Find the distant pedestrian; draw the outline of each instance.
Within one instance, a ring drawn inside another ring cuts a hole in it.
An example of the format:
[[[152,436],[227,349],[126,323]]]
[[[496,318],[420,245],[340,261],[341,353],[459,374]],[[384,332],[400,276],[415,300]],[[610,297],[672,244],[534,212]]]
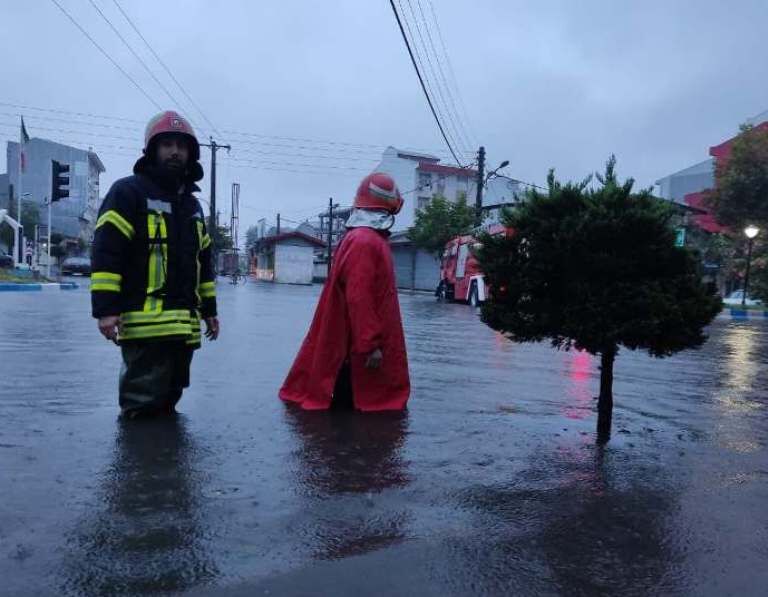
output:
[[[403,201],[393,179],[385,173],[375,173],[364,178],[358,189],[351,214],[346,223],[348,231],[338,246],[329,276],[322,293],[308,334],[279,393],[281,400],[298,403],[305,409],[320,410],[338,407],[353,407],[362,411],[399,410],[405,408],[410,392],[408,365],[393,265],[388,237],[395,216],[401,209]]]
[[[120,345],[123,361],[119,382],[119,402],[122,412],[129,418],[146,414],[173,413],[185,387],[189,385],[190,366],[193,352],[201,343],[200,318],[205,321],[207,338],[215,340],[219,333],[211,252],[211,239],[206,229],[203,211],[193,193],[200,190],[195,183],[203,177],[199,145],[192,128],[177,112],[167,111],[152,118],[146,128],[144,154],[134,165],[134,175],[114,182],[101,207],[92,248],[92,311],[102,335]]]

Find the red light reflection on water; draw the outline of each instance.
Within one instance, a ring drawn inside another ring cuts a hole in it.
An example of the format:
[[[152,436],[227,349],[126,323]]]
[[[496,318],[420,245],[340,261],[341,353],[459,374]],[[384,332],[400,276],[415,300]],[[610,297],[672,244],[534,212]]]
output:
[[[592,357],[588,352],[572,350],[565,353],[566,357],[568,377],[567,394],[567,402],[564,409],[564,413],[567,418],[580,420],[585,418],[591,413],[592,399],[592,394],[590,390],[592,378]]]

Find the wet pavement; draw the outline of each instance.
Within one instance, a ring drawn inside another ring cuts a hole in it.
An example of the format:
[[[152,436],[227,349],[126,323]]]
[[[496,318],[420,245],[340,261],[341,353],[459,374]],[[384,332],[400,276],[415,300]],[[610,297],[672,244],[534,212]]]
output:
[[[219,284],[223,338],[196,353],[191,388],[184,394],[177,419],[123,423],[117,419],[116,388],[119,351],[96,334],[86,287],[70,293],[0,296],[0,595],[122,595],[145,594],[246,595],[766,595],[768,585],[768,323],[716,321],[706,347],[664,361],[623,351],[616,364],[614,437],[604,450],[594,445],[597,360],[581,353],[558,353],[544,345],[513,345],[481,324],[469,306],[436,304],[430,296],[401,294],[413,383],[412,399],[407,413],[370,415],[306,413],[287,408],[275,396],[310,320],[319,288],[252,284],[237,287]]]

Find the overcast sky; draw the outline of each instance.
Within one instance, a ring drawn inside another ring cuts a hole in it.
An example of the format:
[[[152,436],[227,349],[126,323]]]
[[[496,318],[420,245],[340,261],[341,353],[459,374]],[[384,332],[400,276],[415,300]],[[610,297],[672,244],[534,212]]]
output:
[[[516,1],[400,0],[417,43],[416,16],[421,22],[422,36],[431,51],[427,26],[439,59],[432,55],[436,101],[449,115],[447,127],[460,120],[457,145],[469,152],[485,144],[490,165],[509,159],[508,175],[541,184],[551,166],[562,179],[580,178],[601,166],[611,152],[617,155],[621,175],[634,176],[643,187],[665,175],[706,158],[708,148],[731,136],[742,121],[768,109],[768,65],[765,41],[768,6],[766,0]],[[330,196],[344,203],[387,145],[448,153],[422,95],[388,0],[289,1],[117,0],[219,133],[216,141],[232,143],[232,154],[221,153],[217,190],[220,208],[228,213],[231,182],[241,183],[241,231],[262,216],[273,222],[276,211],[297,220],[320,210]],[[67,18],[51,0],[0,0],[0,37],[4,58],[0,64],[0,102],[28,106],[23,109],[0,104],[0,139],[18,139],[18,114],[24,115],[30,135],[78,145],[92,145],[108,169],[101,180],[105,190],[116,179],[129,174],[141,147],[144,124],[158,110]],[[190,116],[205,138],[212,131],[157,62],[111,0],[93,0],[178,101],[174,103],[154,81],[87,0],[57,0],[158,104]],[[442,89],[438,59],[452,92]],[[441,33],[457,85],[443,56]],[[127,120],[74,116],[73,111]],[[208,178],[200,198],[209,199]],[[61,110],[67,113],[38,111],[32,107]]]

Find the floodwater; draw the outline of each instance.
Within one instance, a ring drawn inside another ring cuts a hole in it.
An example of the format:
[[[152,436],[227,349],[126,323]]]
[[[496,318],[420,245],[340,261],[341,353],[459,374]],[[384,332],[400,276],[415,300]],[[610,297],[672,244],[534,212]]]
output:
[[[175,419],[123,422],[117,418],[118,349],[99,337],[89,313],[88,284],[75,292],[0,295],[0,595],[120,595],[153,594],[228,595],[767,595],[768,584],[768,323],[716,321],[706,347],[663,360],[623,351],[616,364],[614,436],[605,449],[595,446],[597,360],[583,353],[559,353],[543,345],[514,345],[485,327],[468,306],[439,304],[427,295],[401,295],[413,386],[408,412],[400,414],[306,413],[284,406],[275,396],[311,318],[320,287],[219,284],[222,337],[195,354],[192,379]]]

